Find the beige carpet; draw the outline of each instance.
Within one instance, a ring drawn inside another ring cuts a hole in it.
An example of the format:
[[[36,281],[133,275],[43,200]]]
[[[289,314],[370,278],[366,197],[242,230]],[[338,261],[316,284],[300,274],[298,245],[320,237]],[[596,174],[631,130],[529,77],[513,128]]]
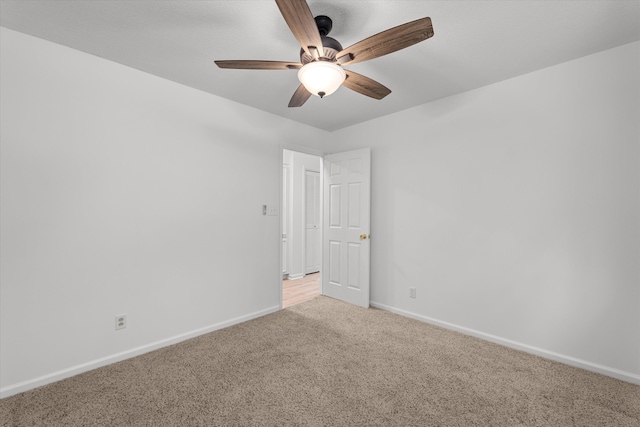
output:
[[[0,401],[0,426],[414,426],[640,426],[640,387],[614,379],[567,366],[375,309],[361,309],[323,296],[309,302],[251,321],[222,330]]]

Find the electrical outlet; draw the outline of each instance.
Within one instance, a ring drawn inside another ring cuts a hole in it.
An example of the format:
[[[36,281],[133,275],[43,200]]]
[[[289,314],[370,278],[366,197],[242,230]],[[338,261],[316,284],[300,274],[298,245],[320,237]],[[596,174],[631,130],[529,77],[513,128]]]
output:
[[[417,288],[413,287],[409,289],[410,293],[409,291],[409,297],[412,298],[416,298],[416,289]]]
[[[126,327],[126,314],[122,314],[115,317],[115,328],[116,330],[125,329]]]

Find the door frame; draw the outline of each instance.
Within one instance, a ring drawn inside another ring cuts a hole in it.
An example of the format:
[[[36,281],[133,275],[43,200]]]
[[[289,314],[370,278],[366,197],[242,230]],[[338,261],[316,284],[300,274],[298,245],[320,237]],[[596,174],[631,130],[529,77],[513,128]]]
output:
[[[323,225],[321,222],[323,218],[322,215],[323,185],[322,178],[323,174],[322,170],[318,171],[311,170],[304,167],[304,181],[303,185],[304,191],[303,211],[303,215],[305,225],[305,229],[302,237],[303,239],[303,250],[304,252],[303,257],[304,263],[303,267],[304,275],[311,274],[306,272],[307,266],[306,264],[308,255],[307,250],[307,220],[307,199],[308,195],[307,190],[307,180],[309,176],[308,173],[318,174],[318,185],[316,197],[318,197],[320,202],[317,207],[318,211],[317,210],[319,224],[318,224],[320,235],[319,239],[317,243],[320,248],[318,255],[320,259],[318,272],[322,270],[322,251]],[[324,167],[322,160],[320,170]]]
[[[278,214],[280,232],[278,236],[279,257],[278,272],[279,284],[278,288],[279,292],[279,309],[283,310],[283,288],[282,267],[283,263],[282,244],[283,222],[282,218],[283,192],[283,164],[284,150],[287,150],[317,156],[321,158],[320,178],[320,185],[322,190],[324,181],[324,157],[326,154],[324,151],[310,147],[302,146],[294,144],[280,144],[278,170],[280,175],[279,184],[279,216]],[[323,224],[323,211],[324,201],[322,196],[320,199],[320,224]],[[320,292],[322,295],[322,254],[321,252],[320,284]],[[321,231],[323,236],[324,230]]]

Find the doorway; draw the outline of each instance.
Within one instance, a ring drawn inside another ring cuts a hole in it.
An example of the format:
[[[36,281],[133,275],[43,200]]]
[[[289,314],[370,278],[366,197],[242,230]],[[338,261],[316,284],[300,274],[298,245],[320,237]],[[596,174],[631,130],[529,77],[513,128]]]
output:
[[[282,169],[282,257],[282,307],[284,308],[310,300],[321,294],[322,239],[322,182],[323,160],[320,156],[283,148]]]

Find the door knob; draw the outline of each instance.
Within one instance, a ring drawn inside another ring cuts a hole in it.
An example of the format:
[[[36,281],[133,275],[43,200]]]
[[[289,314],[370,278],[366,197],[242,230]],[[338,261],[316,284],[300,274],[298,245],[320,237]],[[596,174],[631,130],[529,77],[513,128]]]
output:
[[[366,234],[361,234],[360,237],[360,239],[364,240],[368,238],[368,235]]]

